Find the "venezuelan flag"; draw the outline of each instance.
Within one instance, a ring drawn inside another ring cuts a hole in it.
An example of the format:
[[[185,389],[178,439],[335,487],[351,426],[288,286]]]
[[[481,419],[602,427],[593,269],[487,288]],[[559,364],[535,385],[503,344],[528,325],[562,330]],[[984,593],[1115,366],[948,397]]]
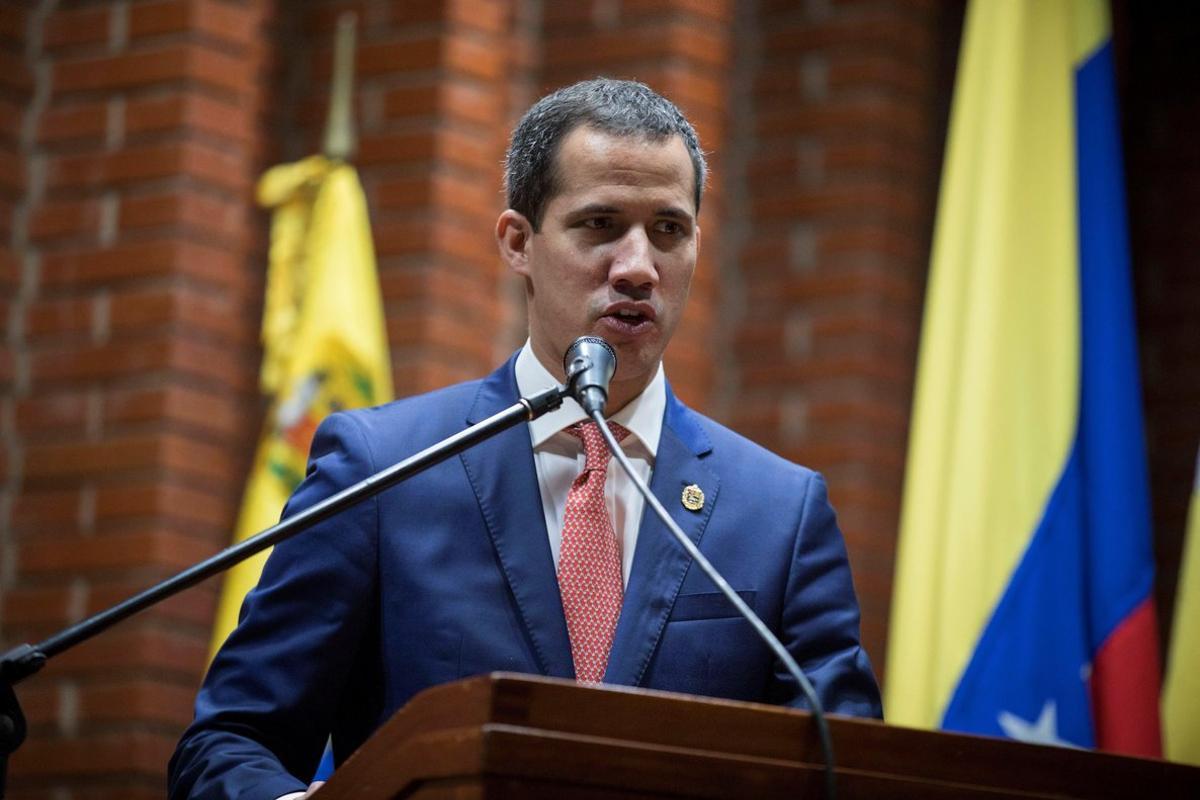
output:
[[[904,495],[890,639],[885,707],[891,722],[1148,755],[1160,753],[1157,653],[1150,518],[1108,7],[1098,0],[974,0],[967,12],[943,174],[920,354]]]

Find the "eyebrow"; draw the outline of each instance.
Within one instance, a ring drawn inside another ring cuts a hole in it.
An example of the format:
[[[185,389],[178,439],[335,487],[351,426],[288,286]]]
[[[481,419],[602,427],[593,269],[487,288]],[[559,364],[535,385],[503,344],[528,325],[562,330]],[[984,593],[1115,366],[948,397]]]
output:
[[[576,209],[572,213],[572,215],[605,214],[617,214],[621,211],[616,207],[596,203],[592,203]]]
[[[591,203],[574,210],[571,216],[582,216],[592,214],[618,214],[622,213],[620,208],[613,206],[597,203]],[[662,217],[690,222],[693,218],[693,214],[674,206],[669,206],[655,210],[654,215],[658,217]]]
[[[690,213],[677,207],[665,207],[656,211],[656,216],[678,219],[686,221],[691,221],[694,216]]]

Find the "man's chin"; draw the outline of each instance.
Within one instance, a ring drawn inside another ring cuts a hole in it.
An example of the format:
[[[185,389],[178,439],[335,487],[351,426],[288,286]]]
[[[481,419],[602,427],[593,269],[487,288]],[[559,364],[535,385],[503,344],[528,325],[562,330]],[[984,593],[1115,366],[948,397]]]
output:
[[[616,346],[618,360],[617,369],[613,377],[612,383],[627,387],[636,387],[638,392],[651,382],[656,374],[661,357],[657,352],[646,353],[635,350],[628,351]]]

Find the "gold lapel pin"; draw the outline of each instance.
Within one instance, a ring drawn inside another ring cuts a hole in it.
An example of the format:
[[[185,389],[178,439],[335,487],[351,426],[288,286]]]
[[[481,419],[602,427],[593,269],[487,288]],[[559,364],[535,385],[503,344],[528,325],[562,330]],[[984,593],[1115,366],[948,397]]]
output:
[[[703,507],[705,499],[704,493],[697,484],[692,484],[685,487],[682,492],[681,499],[682,504],[688,511],[700,511]]]

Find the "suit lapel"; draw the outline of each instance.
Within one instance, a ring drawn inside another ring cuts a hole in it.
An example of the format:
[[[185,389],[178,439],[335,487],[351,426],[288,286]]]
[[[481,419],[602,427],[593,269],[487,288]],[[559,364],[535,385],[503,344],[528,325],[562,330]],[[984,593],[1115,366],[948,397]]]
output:
[[[638,685],[654,652],[692,559],[686,554],[649,506],[644,510],[621,614],[604,680],[612,684]],[[711,450],[711,445],[691,412],[676,400],[668,387],[666,413],[650,486],[652,492],[687,536],[698,546],[717,498],[720,480],[701,461]],[[689,511],[680,503],[683,488],[692,484],[698,485],[704,491],[705,501],[701,511]]]
[[[527,425],[518,425],[461,454],[461,458],[474,491],[499,561],[536,656],[545,675],[569,678],[575,675],[566,626],[544,519]],[[472,424],[511,405],[518,397],[512,358],[483,381],[467,421]]]

